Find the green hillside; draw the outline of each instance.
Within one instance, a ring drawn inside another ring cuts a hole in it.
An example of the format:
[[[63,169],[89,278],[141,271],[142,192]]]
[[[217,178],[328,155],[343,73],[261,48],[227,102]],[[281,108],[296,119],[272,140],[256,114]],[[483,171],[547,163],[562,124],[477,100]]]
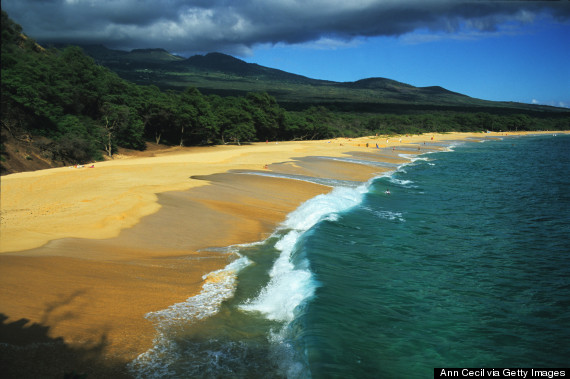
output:
[[[84,51],[98,63],[110,68],[123,78],[144,85],[152,84],[160,88],[182,90],[188,87],[195,87],[205,94],[210,94],[243,96],[249,92],[266,92],[275,97],[278,102],[288,109],[302,109],[314,105],[323,105],[345,110],[358,110],[376,113],[392,109],[400,109],[404,106],[411,110],[471,108],[471,110],[511,112],[517,110],[536,112],[558,110],[552,107],[506,102],[496,102],[477,99],[436,86],[418,87],[384,78],[368,78],[352,82],[338,82],[318,80],[255,64],[249,63],[228,55],[217,53],[193,56],[187,59],[172,55],[161,49],[134,50],[130,52],[124,52],[107,49],[101,46],[83,46]]]
[[[426,132],[525,130],[570,130],[570,113],[568,109],[478,100],[437,87],[420,88],[383,78],[371,78],[349,83],[341,83],[317,80],[245,62],[227,55],[215,53],[183,59],[162,49],[142,49],[129,52],[108,49],[102,46],[53,48],[41,46],[23,33],[22,28],[2,12],[1,67],[2,81],[0,167],[2,173],[89,162],[114,156],[119,148],[145,149],[148,143],[186,146],[264,141],[318,139],[387,134],[414,134]]]

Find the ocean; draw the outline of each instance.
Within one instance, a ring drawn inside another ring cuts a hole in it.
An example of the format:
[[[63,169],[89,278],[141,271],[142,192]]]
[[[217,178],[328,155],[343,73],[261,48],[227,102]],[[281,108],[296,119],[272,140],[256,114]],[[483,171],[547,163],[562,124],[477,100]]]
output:
[[[404,155],[410,161],[366,183],[336,181],[330,194],[317,196],[301,205],[267,240],[254,244],[226,248],[240,257],[224,269],[207,275],[203,293],[147,317],[155,322],[158,333],[154,347],[131,363],[130,368],[138,377],[201,378],[431,378],[435,367],[567,367],[570,345],[570,135],[542,135],[446,143],[444,151],[420,155]]]

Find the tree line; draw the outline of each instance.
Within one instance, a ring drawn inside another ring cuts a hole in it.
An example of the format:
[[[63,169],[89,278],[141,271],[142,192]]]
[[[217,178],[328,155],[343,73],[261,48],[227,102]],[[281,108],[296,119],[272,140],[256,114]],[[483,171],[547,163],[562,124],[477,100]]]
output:
[[[68,47],[64,49],[44,49],[22,33],[21,27],[10,20],[6,13],[2,11],[2,127],[18,139],[30,139],[33,135],[47,137],[52,141],[46,148],[58,159],[81,162],[102,158],[101,154],[113,155],[119,147],[143,150],[147,141],[182,146],[274,140],[317,138],[326,138],[335,134],[316,126],[314,112],[310,111],[299,114],[287,112],[268,93],[252,93],[242,97],[205,96],[193,87],[182,91],[161,91],[157,87],[136,85],[120,78],[110,70],[98,65],[78,47]]]
[[[193,87],[180,92],[171,90],[163,91],[154,86],[143,86],[127,82],[111,71],[97,64],[78,47],[68,47],[64,49],[44,49],[22,33],[22,28],[14,22],[2,10],[2,52],[1,59],[2,81],[1,120],[2,128],[15,138],[26,140],[38,136],[48,137],[43,147],[56,161],[81,163],[101,159],[103,154],[111,156],[121,147],[143,150],[148,142],[185,146],[256,141],[319,139],[377,134],[416,133],[436,131],[570,129],[568,117],[535,118],[524,115],[495,115],[484,113],[464,113],[448,112],[413,115],[360,113],[333,111],[323,106],[313,106],[297,111],[287,111],[268,93],[251,93],[241,97],[205,95]]]

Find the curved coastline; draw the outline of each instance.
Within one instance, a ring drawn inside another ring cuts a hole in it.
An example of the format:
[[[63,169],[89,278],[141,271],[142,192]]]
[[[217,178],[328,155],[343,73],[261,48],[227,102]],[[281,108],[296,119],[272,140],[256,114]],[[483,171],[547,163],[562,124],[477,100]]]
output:
[[[143,318],[146,313],[159,311],[199,293],[204,283],[213,279],[205,274],[224,268],[234,258],[231,254],[203,249],[260,241],[303,202],[331,189],[325,185],[286,178],[286,174],[341,180],[364,181],[389,168],[349,161],[304,159],[295,157],[349,157],[353,153],[378,161],[385,159],[374,146],[393,148],[381,152],[401,159],[400,154],[417,154],[410,146],[425,147],[440,148],[434,142],[501,136],[500,134],[461,133],[403,137],[402,145],[408,146],[398,151],[399,137],[391,137],[388,145],[380,138],[339,139],[326,141],[258,143],[247,146],[227,146],[211,148],[191,148],[154,158],[137,158],[105,162],[86,172],[65,168],[10,175],[2,179],[2,235],[0,253],[0,281],[6,290],[0,295],[1,313],[5,315],[5,326],[24,319],[47,328],[46,337],[62,340],[73,348],[101,347],[101,359],[118,358],[118,370],[128,375],[122,366],[151,347],[155,331],[150,321]],[[236,170],[282,173],[283,178],[230,172]],[[80,364],[74,361],[65,366],[75,371],[73,364]]]

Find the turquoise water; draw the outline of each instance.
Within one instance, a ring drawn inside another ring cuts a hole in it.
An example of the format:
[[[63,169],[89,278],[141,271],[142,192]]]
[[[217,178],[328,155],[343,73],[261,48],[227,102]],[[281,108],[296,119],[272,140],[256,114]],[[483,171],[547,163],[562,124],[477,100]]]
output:
[[[271,238],[256,245],[233,247],[241,258],[217,274],[222,280],[213,281],[199,296],[148,317],[155,319],[159,333],[154,349],[139,357],[131,366],[141,377],[206,377],[374,378],[431,377],[435,367],[564,367],[570,355],[570,151],[570,135],[510,138],[457,144],[451,151],[424,155],[386,175],[361,186],[337,187],[328,195],[312,199],[297,209]]]

